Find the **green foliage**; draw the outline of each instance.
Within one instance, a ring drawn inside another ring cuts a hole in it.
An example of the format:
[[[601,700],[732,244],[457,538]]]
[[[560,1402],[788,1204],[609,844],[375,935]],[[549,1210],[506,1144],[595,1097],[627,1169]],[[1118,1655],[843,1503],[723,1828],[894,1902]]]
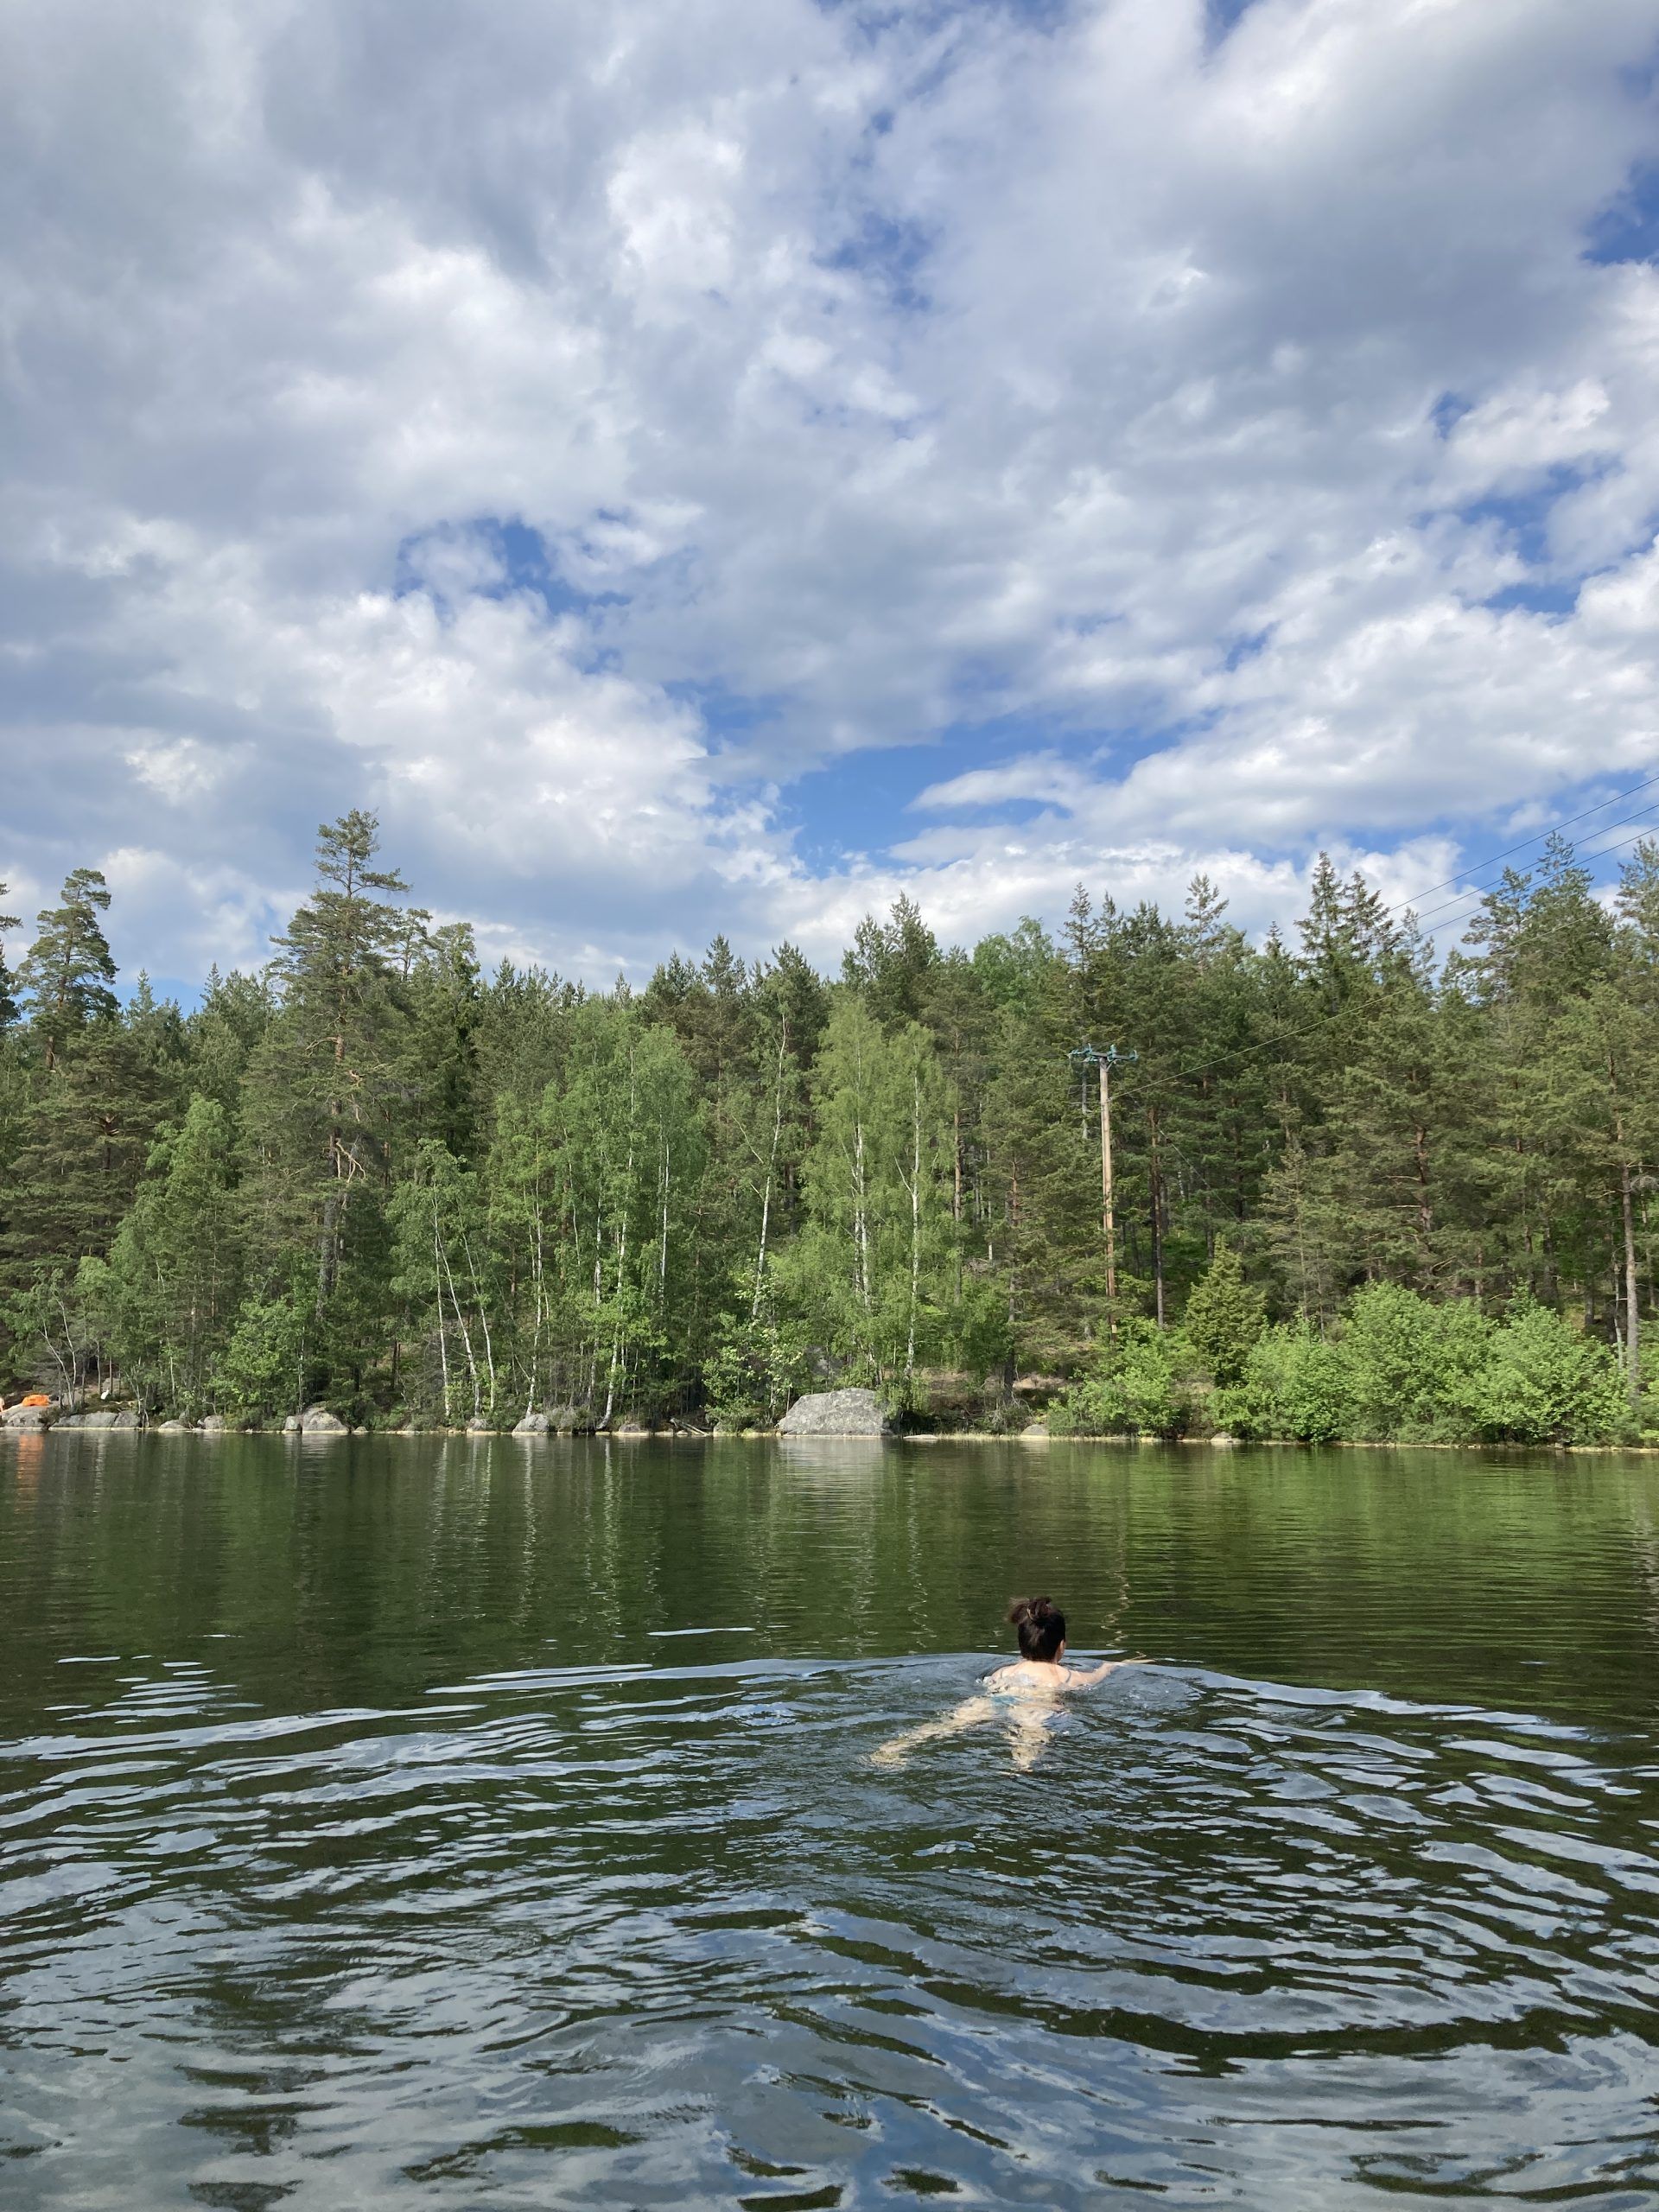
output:
[[[702,1370],[708,1414],[717,1427],[727,1430],[768,1427],[773,1425],[804,1385],[806,1371],[805,1349],[796,1331],[779,1327],[776,1314],[769,1311],[730,1321]]]
[[[1198,1364],[1192,1344],[1183,1331],[1158,1329],[1144,1320],[1124,1323],[1115,1343],[1109,1346],[1096,1373],[1068,1394],[1049,1418],[1050,1432],[1058,1434],[1141,1433],[1171,1440],[1192,1427],[1199,1406]]]
[[[1302,923],[1253,946],[1201,877],[1178,917],[1079,891],[1055,935],[1029,918],[969,950],[942,945],[908,900],[861,923],[834,983],[787,944],[753,962],[717,935],[701,957],[675,954],[636,993],[505,966],[486,977],[465,923],[435,924],[380,857],[375,818],[356,810],[319,830],[315,882],[258,976],[213,976],[189,1015],[137,982],[119,1004],[101,878],[75,870],[16,969],[0,964],[0,1379],[118,1389],[157,1408],[278,1415],[315,1397],[354,1414],[511,1425],[526,1409],[571,1407],[593,1424],[630,1410],[766,1421],[825,1363],[925,1418],[1022,1418],[1020,1374],[1040,1376],[1058,1427],[1329,1439],[1587,1440],[1652,1423],[1650,1307],[1659,1167],[1659,841],[1638,845],[1611,908],[1560,842],[1484,897],[1475,928],[1444,961],[1361,880],[1320,863]],[[1071,1055],[1084,1042],[1135,1050],[1113,1097],[1115,1333],[1109,1333],[1098,1090],[1080,1089]]]
[[[49,1069],[74,1037],[95,1022],[113,1021],[118,1008],[113,988],[117,970],[100,920],[112,899],[101,872],[84,868],[73,871],[63,884],[60,905],[37,915],[37,935],[18,972],[18,980],[29,1001],[32,1023],[41,1041],[46,1065]]]
[[[262,1421],[300,1412],[311,1397],[311,1383],[326,1379],[315,1375],[308,1352],[313,1312],[302,1290],[247,1301],[240,1309],[231,1339],[215,1370],[215,1379],[222,1409],[245,1420]]]
[[[1375,1284],[1360,1290],[1351,1303],[1339,1340],[1355,1433],[1368,1440],[1459,1441],[1473,1435],[1478,1422],[1477,1407],[1491,1347],[1492,1325],[1476,1304],[1465,1300],[1437,1306],[1396,1285]]]
[[[96,1364],[96,1342],[89,1325],[79,1268],[73,1277],[63,1266],[37,1266],[5,1299],[0,1311],[10,1350],[10,1382],[48,1389],[65,1400],[73,1399],[86,1372]]]
[[[957,1364],[979,1382],[1011,1370],[1014,1354],[1014,1335],[1006,1289],[999,1283],[981,1275],[966,1280],[955,1308],[953,1351]]]
[[[1476,1389],[1475,1408],[1481,1433],[1490,1439],[1529,1444],[1605,1442],[1621,1432],[1628,1418],[1623,1382],[1610,1351],[1572,1331],[1559,1315],[1530,1301],[1521,1300],[1496,1332]]]
[[[1242,1380],[1252,1350],[1266,1327],[1266,1305],[1261,1292],[1245,1281],[1240,1261],[1227,1240],[1218,1240],[1213,1262],[1188,1298],[1184,1323],[1186,1337],[1217,1384],[1227,1387]]]
[[[20,1009],[17,995],[18,980],[7,965],[5,939],[21,926],[20,918],[0,912],[0,1035],[18,1020]],[[9,886],[0,880],[0,901],[7,896]]]
[[[144,1179],[113,1241],[107,1262],[83,1262],[80,1287],[99,1331],[130,1389],[145,1403],[186,1417],[216,1409],[216,1373],[235,1324],[242,1269],[227,1116],[216,1102],[199,1096],[192,1099],[181,1129],[163,1131],[151,1153]]]
[[[1243,1437],[1287,1439],[1311,1444],[1331,1443],[1351,1433],[1351,1397],[1346,1370],[1339,1348],[1306,1322],[1269,1327],[1252,1347],[1241,1383],[1217,1398],[1217,1426]]]
[[[860,1372],[883,1378],[899,1371],[911,1376],[940,1344],[953,1296],[952,1235],[944,1181],[949,1144],[945,1090],[931,1039],[914,1021],[889,1036],[858,997],[849,993],[833,1006],[817,1058],[812,1093],[817,1136],[802,1166],[805,1229],[783,1279],[818,1338]]]

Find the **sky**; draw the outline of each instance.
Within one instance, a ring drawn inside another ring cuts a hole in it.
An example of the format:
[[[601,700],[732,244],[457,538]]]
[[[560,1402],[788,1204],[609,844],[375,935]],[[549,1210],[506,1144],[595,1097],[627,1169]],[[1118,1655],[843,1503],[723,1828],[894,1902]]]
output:
[[[210,966],[255,965],[305,887],[318,823],[365,806],[423,906],[477,923],[480,950],[601,982],[723,932],[748,953],[789,938],[828,965],[861,915],[907,890],[948,942],[1064,912],[1075,885],[1174,907],[1203,869],[1251,931],[1293,919],[1321,848],[1401,899],[1659,770],[1659,10],[1653,0],[500,0],[10,1],[0,20],[0,874],[29,918],[74,865],[104,869],[121,964],[192,991]]]

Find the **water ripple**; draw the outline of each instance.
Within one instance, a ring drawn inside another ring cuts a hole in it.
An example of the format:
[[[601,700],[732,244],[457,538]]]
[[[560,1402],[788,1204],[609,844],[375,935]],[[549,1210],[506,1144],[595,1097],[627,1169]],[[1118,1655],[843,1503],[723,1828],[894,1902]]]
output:
[[[275,1673],[252,1646],[144,1622],[126,1653],[86,1634],[52,1655],[52,1693],[10,1694],[0,1757],[0,2008],[8,2202],[23,2207],[195,2203],[235,2206],[880,2205],[931,2198],[1051,2209],[1139,2200],[1324,2209],[1354,2196],[1649,2207],[1659,2189],[1654,2024],[1659,2018],[1659,1740],[1635,1719],[1316,1684],[1166,1658],[1070,1708],[1028,1775],[995,1726],[925,1750],[896,1771],[869,1764],[879,1742],[952,1704],[986,1662],[971,1649],[885,1657],[743,1622],[724,1589],[709,1599],[719,1628],[675,1620],[587,1662],[518,1629],[460,1665],[463,1638],[370,1636],[348,1694],[280,1704],[272,1687],[306,1676],[297,1643]]]

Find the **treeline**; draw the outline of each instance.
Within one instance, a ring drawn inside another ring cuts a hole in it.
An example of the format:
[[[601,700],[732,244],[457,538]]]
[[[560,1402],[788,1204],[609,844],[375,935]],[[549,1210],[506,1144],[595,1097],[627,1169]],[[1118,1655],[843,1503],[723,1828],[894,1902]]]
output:
[[[1640,844],[1608,902],[1561,840],[1483,898],[1463,943],[1444,961],[1365,884],[1322,862],[1294,935],[1250,944],[1202,878],[1178,918],[1078,894],[1058,937],[1030,921],[967,950],[941,947],[909,901],[862,924],[833,980],[788,945],[748,966],[718,937],[702,960],[670,959],[643,989],[596,993],[533,968],[481,975],[469,928],[435,925],[379,858],[374,818],[355,811],[320,833],[316,885],[258,975],[213,975],[195,1010],[116,988],[103,878],[77,870],[12,975],[0,960],[0,1370],[61,1395],[115,1389],[156,1413],[268,1420],[319,1400],[354,1421],[511,1424],[529,1408],[562,1409],[587,1425],[680,1414],[762,1425],[816,1380],[870,1380],[918,1413],[948,1387],[981,1420],[1017,1421],[1016,1377],[1071,1385],[1061,1423],[1296,1433],[1287,1376],[1342,1358],[1384,1289],[1505,1346],[1544,1327],[1614,1388],[1556,1428],[1606,1433],[1643,1419],[1641,1325],[1653,1287],[1652,1174],[1659,1104],[1659,844]],[[1463,1389],[1394,1416],[1389,1433],[1504,1433],[1496,1396]],[[1237,1295],[1260,1323],[1233,1371],[1205,1349],[1204,1310]],[[1103,1198],[1099,1072],[1083,1048],[1114,1046],[1110,1219]],[[1364,1433],[1363,1392],[1344,1382],[1338,1433]],[[1162,1371],[1175,1413],[1143,1395]]]

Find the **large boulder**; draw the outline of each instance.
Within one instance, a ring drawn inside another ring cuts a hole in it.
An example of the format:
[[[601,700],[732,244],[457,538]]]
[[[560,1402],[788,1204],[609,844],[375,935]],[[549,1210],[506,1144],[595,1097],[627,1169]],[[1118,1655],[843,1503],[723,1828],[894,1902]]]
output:
[[[779,1425],[779,1433],[799,1436],[875,1437],[891,1433],[893,1424],[874,1393],[863,1388],[848,1388],[802,1396],[791,1407]]]
[[[190,1424],[181,1419],[168,1419],[158,1425],[157,1433],[188,1433]]]
[[[307,1408],[301,1417],[301,1430],[307,1434],[345,1435],[349,1433],[348,1425],[321,1404],[315,1404]]]
[[[225,1416],[216,1414],[208,1414],[202,1418],[199,1426],[203,1433],[221,1433],[227,1430],[228,1424]]]
[[[28,1430],[41,1429],[48,1425],[52,1412],[51,1408],[30,1407],[20,1405],[4,1409],[2,1418],[6,1427]]]
[[[549,1428],[549,1415],[543,1412],[531,1411],[526,1413],[515,1425],[512,1433],[518,1436],[545,1435]]]

